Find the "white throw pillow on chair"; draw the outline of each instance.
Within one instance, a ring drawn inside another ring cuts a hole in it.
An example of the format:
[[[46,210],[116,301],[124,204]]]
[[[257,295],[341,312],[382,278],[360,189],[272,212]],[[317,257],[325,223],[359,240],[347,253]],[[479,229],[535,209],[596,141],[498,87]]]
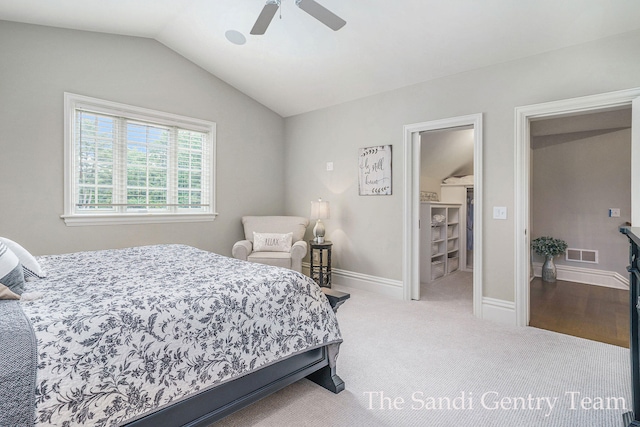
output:
[[[291,232],[285,234],[273,233],[259,233],[253,232],[253,251],[258,252],[290,252],[292,244],[293,233]]]

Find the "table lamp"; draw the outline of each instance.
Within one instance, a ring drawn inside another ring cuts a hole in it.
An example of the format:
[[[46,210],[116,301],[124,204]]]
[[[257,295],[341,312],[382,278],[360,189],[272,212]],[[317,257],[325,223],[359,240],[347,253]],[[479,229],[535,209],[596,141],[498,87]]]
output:
[[[318,201],[311,201],[311,214],[310,218],[317,220],[316,224],[313,229],[314,239],[315,243],[324,243],[325,229],[324,225],[322,222],[323,219],[327,219],[330,217],[330,213],[329,202],[318,199]]]

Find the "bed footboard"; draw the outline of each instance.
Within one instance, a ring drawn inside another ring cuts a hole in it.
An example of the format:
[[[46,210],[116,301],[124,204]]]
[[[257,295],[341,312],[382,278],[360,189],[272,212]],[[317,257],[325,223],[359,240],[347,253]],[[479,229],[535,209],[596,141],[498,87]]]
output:
[[[334,343],[293,356],[240,378],[230,381],[125,424],[124,427],[204,427],[269,395],[305,377],[332,392],[338,393],[345,389],[344,381],[336,374],[336,365],[340,343]],[[351,296],[347,293],[327,289],[323,289],[334,311]]]
[[[328,359],[328,365],[307,376],[307,378],[328,390],[337,394],[345,389],[345,382],[336,374],[336,365],[340,343],[335,344],[331,344],[326,347],[326,356]]]
[[[322,290],[329,302],[334,312],[337,312],[338,308],[348,299],[350,298],[350,294],[332,289],[331,288],[323,287]]]
[[[307,376],[318,369],[322,369],[329,364],[327,347],[321,347],[289,358],[232,381],[225,383],[125,424],[124,427],[204,427],[269,395]]]
[[[307,376],[307,378],[328,390],[337,394],[345,389],[344,381],[336,374],[336,366],[340,343],[327,345],[326,349],[328,361],[328,365]],[[337,312],[338,308],[349,298],[351,294],[324,287],[322,289],[329,302],[334,312]]]

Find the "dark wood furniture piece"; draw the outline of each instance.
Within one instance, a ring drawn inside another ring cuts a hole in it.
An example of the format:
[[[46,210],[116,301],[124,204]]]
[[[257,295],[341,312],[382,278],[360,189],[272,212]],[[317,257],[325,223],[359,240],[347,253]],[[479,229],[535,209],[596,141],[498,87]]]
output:
[[[328,241],[324,241],[323,243],[318,243],[313,240],[309,240],[310,252],[310,276],[319,286],[324,287],[331,288],[331,258],[332,242]]]
[[[342,305],[346,300],[350,298],[350,294],[328,288],[322,288],[323,292],[329,301],[335,313],[341,304]]]
[[[205,427],[305,377],[334,393],[338,393],[344,390],[345,384],[336,372],[336,362],[338,354],[339,344],[333,344],[304,352],[208,390],[197,394],[123,425],[127,427]],[[322,289],[334,311],[349,298],[351,294],[327,289]]]
[[[634,427],[640,427],[640,323],[640,318],[639,314],[640,308],[640,292],[639,288],[640,276],[640,227],[621,227],[619,231],[628,237],[630,244],[630,262],[628,269],[630,276],[629,298],[630,304],[630,344],[632,391],[632,412],[625,414],[623,420],[625,426]]]

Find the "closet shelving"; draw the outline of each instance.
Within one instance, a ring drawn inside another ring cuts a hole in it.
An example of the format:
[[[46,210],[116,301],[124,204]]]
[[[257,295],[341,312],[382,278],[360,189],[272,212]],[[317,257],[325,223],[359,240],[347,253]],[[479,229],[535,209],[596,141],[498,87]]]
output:
[[[460,236],[459,269],[465,271],[471,272],[473,268],[473,207],[474,189],[473,185],[463,184],[442,184],[441,189],[441,199],[450,204],[460,204],[460,228]]]
[[[451,204],[439,202],[421,202],[420,225],[421,282],[429,282],[458,270],[459,266],[461,225],[460,204]]]

